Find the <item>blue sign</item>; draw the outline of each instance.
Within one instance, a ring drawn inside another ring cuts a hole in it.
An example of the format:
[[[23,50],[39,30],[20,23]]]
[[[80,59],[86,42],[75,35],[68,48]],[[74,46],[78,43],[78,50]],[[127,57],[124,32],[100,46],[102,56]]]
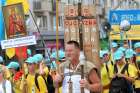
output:
[[[0,0],[0,41],[4,39],[5,35],[4,29],[5,31],[4,24],[4,23],[2,11],[2,6],[4,6],[6,2],[6,0]]]
[[[120,24],[122,20],[126,20],[130,21],[130,24],[133,25],[140,25],[140,10],[111,10],[109,16],[109,20],[110,24],[115,25],[119,25]]]

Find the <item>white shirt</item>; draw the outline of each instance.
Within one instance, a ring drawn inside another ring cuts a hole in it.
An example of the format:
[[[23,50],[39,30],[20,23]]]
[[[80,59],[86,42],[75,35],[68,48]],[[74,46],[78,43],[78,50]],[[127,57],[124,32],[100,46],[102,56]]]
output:
[[[7,80],[5,82],[6,93],[12,93],[12,91],[11,82]],[[3,85],[4,84],[0,83],[0,93],[4,93]]]
[[[62,88],[62,93],[69,93],[69,83],[68,83],[70,78],[71,78],[72,84],[72,90],[73,92],[71,93],[81,93],[80,85],[81,75],[72,75],[71,77],[69,76],[65,76],[63,81]],[[90,93],[90,91],[89,90],[85,88],[84,91],[84,93]],[[64,74],[69,72],[70,70],[70,72],[73,70],[65,69]]]

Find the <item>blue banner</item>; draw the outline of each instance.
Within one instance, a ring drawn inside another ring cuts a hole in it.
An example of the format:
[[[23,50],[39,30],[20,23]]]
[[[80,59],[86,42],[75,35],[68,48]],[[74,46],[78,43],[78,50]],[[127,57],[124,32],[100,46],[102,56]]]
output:
[[[119,25],[120,24],[122,20],[126,20],[130,21],[130,24],[133,25],[139,25],[140,23],[140,10],[111,10],[109,16],[109,20],[110,24],[115,25]]]
[[[6,3],[6,0],[0,0],[0,41],[4,39],[5,37],[5,32],[4,21],[2,11],[2,5],[3,7]]]

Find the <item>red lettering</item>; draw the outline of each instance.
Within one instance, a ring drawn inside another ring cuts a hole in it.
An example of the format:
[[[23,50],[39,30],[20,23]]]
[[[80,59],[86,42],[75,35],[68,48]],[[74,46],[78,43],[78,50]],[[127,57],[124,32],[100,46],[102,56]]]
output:
[[[78,25],[77,22],[77,20],[73,20],[73,25]]]
[[[89,25],[93,25],[93,20],[89,20]]]
[[[69,24],[68,20],[65,20],[65,25],[68,26]]]
[[[69,25],[71,26],[72,25],[72,21],[69,21]]]

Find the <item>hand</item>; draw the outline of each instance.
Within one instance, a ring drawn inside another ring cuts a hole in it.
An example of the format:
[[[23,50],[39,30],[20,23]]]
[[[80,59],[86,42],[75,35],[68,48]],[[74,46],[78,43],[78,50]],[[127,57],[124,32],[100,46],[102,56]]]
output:
[[[125,77],[125,75],[123,74],[117,74],[118,77]]]
[[[27,86],[27,80],[23,80],[23,85],[26,86]]]
[[[59,87],[60,82],[62,82],[62,78],[61,75],[57,74],[56,74],[54,78],[54,85],[55,87]]]
[[[117,75],[118,74],[114,74],[112,78],[115,78]]]
[[[80,87],[85,88],[89,89],[87,88],[89,88],[89,84],[87,80],[85,79],[81,79],[80,82]]]

